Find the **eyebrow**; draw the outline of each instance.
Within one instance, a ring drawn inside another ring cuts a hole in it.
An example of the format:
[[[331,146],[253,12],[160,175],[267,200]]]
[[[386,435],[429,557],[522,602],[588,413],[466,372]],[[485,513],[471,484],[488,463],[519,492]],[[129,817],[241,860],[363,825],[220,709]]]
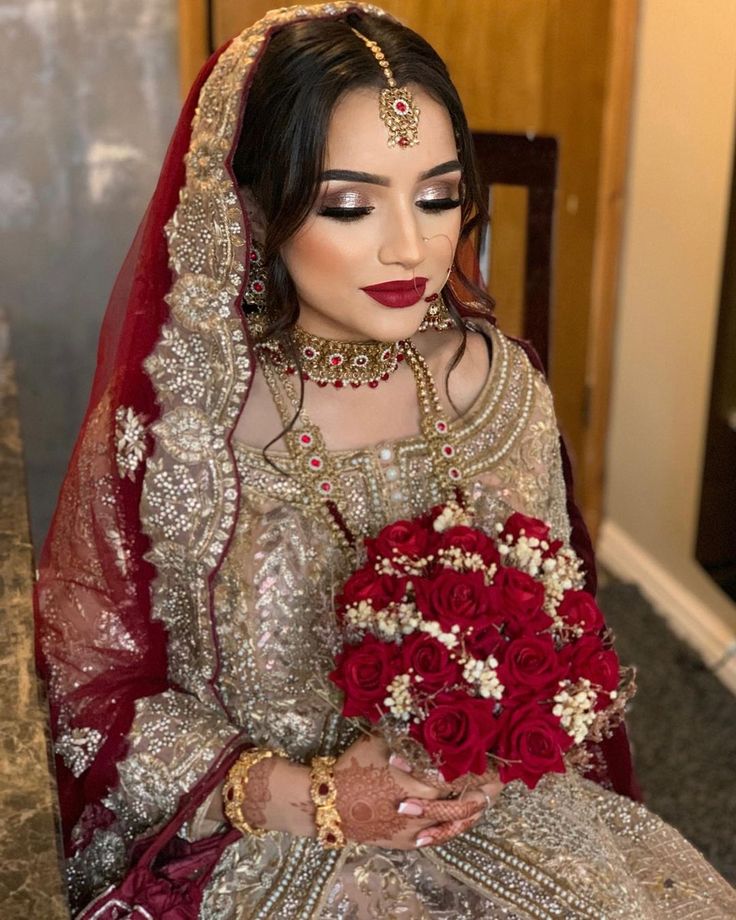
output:
[[[334,169],[323,172],[320,176],[320,181],[337,180],[360,182],[382,186],[389,186],[391,180],[387,177],[360,171]],[[420,181],[458,170],[463,170],[459,160],[450,160],[421,173],[418,177]]]

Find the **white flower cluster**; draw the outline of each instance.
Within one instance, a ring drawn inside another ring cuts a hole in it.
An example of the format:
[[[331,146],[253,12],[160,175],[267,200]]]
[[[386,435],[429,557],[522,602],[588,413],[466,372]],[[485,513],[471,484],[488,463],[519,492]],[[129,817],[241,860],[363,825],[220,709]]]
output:
[[[468,683],[477,685],[479,695],[484,698],[493,698],[497,700],[501,699],[505,688],[499,679],[497,674],[498,662],[492,655],[484,661],[470,657],[466,660],[463,671],[463,677]]]
[[[345,622],[347,627],[365,632],[371,632],[379,638],[390,641],[420,631],[433,637],[451,650],[457,647],[459,643],[458,634],[461,628],[455,624],[450,632],[444,632],[437,621],[425,620],[415,604],[405,599],[400,603],[393,603],[379,610],[375,610],[371,602],[363,599],[356,604],[345,609]]]
[[[384,704],[394,717],[402,721],[407,721],[411,718],[413,711],[413,703],[410,688],[410,684],[411,678],[409,674],[397,675],[387,686],[387,692],[388,694],[384,700]]]
[[[577,744],[584,741],[591,725],[597,716],[593,709],[598,695],[592,688],[590,680],[583,678],[575,684],[568,680],[561,681],[559,685],[560,690],[554,697],[553,715],[558,717],[562,726]]]
[[[561,547],[553,557],[543,558],[544,553],[550,549],[549,541],[533,537],[527,537],[522,528],[518,539],[508,533],[503,539],[499,536],[498,549],[505,565],[515,567],[540,581],[545,589],[544,609],[553,619],[558,630],[566,626],[556,612],[567,590],[581,589],[585,581],[581,571],[582,562],[570,547]],[[496,530],[499,535],[504,531],[503,524],[497,523]]]
[[[394,557],[390,561],[388,558],[379,556],[374,566],[375,571],[379,574],[387,575],[395,577],[400,577],[406,574],[424,576],[424,570],[431,566],[435,558],[433,554],[423,557],[411,557],[399,554],[395,547],[394,550]]]
[[[439,563],[445,567],[458,572],[467,571],[483,571],[486,584],[491,584],[497,568],[494,563],[487,567],[480,554],[467,552],[459,547],[453,546],[438,549]]]
[[[448,501],[440,513],[433,522],[433,529],[437,532],[441,533],[455,526],[472,526],[472,512],[463,508],[456,501]]]

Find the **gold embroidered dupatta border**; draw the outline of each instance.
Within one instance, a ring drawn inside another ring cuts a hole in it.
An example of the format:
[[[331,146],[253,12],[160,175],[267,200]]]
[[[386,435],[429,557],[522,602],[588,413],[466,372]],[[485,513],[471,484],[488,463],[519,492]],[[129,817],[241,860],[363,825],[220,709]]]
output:
[[[349,1],[276,9],[237,36],[222,53],[201,91],[186,162],[186,179],[177,208],[165,228],[174,283],[166,298],[171,311],[158,342],[144,363],[161,407],[160,419],[151,426],[156,441],[144,475],[141,509],[142,528],[152,544],[145,557],[157,568],[152,588],[152,616],[163,621],[169,630],[169,676],[173,682],[215,706],[222,706],[212,685],[217,671],[217,650],[211,622],[211,582],[229,542],[237,515],[239,484],[229,441],[253,377],[253,357],[238,299],[245,283],[245,257],[251,233],[227,162],[236,141],[251,75],[271,33],[289,23],[305,19],[338,17],[353,9],[386,17],[379,8]]]

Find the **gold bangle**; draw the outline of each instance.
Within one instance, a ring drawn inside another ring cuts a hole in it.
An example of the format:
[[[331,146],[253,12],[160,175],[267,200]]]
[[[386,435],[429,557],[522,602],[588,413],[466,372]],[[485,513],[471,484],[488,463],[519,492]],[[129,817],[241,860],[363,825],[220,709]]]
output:
[[[344,847],[346,842],[341,825],[341,819],[336,807],[337,792],[334,780],[333,769],[336,759],[332,756],[317,756],[312,759],[310,778],[310,794],[315,807],[315,821],[317,832],[317,839],[325,849],[338,849]]]
[[[269,749],[255,748],[242,752],[227,774],[223,788],[223,801],[225,814],[233,826],[243,833],[258,837],[266,835],[266,830],[252,826],[245,818],[242,810],[246,795],[247,780],[250,769],[262,760],[273,756],[276,752]]]

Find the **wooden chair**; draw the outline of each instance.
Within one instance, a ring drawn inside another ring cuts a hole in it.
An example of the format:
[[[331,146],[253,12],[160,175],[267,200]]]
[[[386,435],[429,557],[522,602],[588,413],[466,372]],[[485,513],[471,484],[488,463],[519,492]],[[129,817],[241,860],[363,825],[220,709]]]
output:
[[[556,137],[530,136],[522,134],[474,133],[473,137],[480,176],[489,198],[494,185],[522,186],[528,188],[528,206],[526,224],[527,240],[524,279],[523,310],[523,337],[532,342],[547,370],[548,366],[551,332],[551,300],[554,208],[558,166],[558,143]]]

